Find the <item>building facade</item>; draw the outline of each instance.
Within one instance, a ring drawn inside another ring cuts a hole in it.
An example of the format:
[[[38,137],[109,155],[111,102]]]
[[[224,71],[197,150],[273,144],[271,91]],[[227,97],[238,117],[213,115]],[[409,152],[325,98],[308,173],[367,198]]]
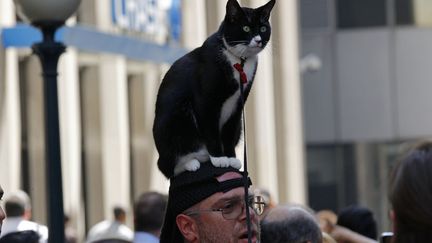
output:
[[[350,204],[361,204],[374,210],[382,230],[389,230],[387,190],[388,174],[402,148],[415,140],[429,138],[432,134],[432,114],[427,110],[431,100],[428,92],[431,88],[429,54],[432,50],[431,42],[432,38],[432,5],[427,1],[413,0],[303,0],[300,2],[301,18],[301,57],[315,58],[307,71],[302,74],[305,136],[307,147],[309,201],[314,208],[330,208],[337,209]]]

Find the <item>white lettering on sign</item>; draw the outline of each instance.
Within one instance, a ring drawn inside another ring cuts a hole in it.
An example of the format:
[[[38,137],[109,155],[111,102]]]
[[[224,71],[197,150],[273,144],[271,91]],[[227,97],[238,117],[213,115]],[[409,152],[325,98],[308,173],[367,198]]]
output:
[[[170,17],[172,13],[172,0],[112,0],[112,17],[113,23],[121,28],[134,31],[143,32],[148,35],[153,36],[159,39],[162,36],[166,38],[171,29],[169,25],[172,25]]]

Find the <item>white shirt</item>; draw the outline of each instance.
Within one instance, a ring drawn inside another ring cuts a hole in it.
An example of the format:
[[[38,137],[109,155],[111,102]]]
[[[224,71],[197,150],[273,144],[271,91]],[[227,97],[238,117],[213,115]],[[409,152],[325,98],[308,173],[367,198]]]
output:
[[[48,239],[48,228],[44,225],[39,224],[31,221],[25,220],[21,217],[7,217],[4,221],[2,226],[0,238],[9,233],[22,231],[31,230],[32,230],[38,233],[40,237],[39,242],[40,243],[47,243]]]
[[[152,234],[146,232],[140,231],[142,232],[135,232],[133,243],[158,243],[160,242],[159,238],[158,238]]]
[[[93,226],[89,231],[87,237],[86,243],[89,243],[105,239],[117,239],[121,240],[132,241],[133,237],[133,231],[130,229],[125,225],[117,221],[106,220],[101,222],[100,222]]]

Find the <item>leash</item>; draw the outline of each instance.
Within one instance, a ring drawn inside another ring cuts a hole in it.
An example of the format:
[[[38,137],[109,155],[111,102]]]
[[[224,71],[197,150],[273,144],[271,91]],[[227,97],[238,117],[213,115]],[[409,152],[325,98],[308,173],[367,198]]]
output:
[[[248,172],[247,153],[246,134],[245,109],[244,105],[245,105],[244,87],[242,86],[248,82],[246,73],[244,71],[244,63],[246,62],[246,58],[240,57],[241,63],[237,63],[232,66],[238,71],[240,76],[239,80],[240,90],[240,100],[242,107],[242,120],[243,126],[244,148],[244,171],[243,175],[245,202],[246,217],[248,234],[248,243],[252,243],[252,230],[250,214],[249,207],[250,209],[249,200],[249,194],[248,185],[249,187],[248,178]]]

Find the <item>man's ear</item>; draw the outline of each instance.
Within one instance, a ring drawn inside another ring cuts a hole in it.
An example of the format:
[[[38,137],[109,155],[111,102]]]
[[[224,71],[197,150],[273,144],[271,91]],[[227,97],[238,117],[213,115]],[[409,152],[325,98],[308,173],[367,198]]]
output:
[[[198,240],[199,242],[199,237],[197,225],[194,219],[189,216],[183,214],[179,214],[176,218],[176,222],[177,226],[184,237],[188,242],[193,242]]]

